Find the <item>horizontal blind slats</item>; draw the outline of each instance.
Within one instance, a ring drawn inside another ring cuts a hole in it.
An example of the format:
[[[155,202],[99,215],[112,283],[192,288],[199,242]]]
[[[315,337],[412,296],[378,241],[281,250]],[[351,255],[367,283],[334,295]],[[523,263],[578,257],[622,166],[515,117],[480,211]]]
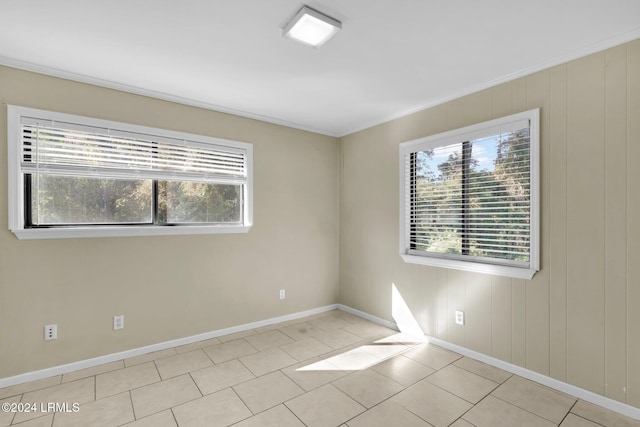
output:
[[[70,176],[89,175],[108,175],[114,177],[125,177],[161,179],[165,178],[173,180],[181,178],[206,182],[243,182],[246,178],[246,153],[240,149],[212,144],[208,147],[206,144],[162,138],[165,142],[137,139],[128,139],[120,135],[96,134],[94,129],[87,126],[69,126],[69,129],[22,122],[22,161],[21,166],[24,172],[32,173],[36,170],[49,173],[63,175],[66,171]]]

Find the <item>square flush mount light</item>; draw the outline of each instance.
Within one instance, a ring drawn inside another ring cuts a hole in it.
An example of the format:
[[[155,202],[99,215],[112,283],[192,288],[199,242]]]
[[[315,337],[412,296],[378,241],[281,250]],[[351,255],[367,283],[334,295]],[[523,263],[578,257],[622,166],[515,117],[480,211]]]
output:
[[[341,22],[304,5],[295,16],[283,29],[283,36],[290,39],[318,48],[331,38],[336,33],[341,29]]]

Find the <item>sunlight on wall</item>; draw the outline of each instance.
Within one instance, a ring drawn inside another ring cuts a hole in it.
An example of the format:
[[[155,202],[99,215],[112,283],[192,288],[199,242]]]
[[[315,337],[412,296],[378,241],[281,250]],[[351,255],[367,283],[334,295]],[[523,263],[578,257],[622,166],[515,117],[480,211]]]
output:
[[[424,332],[411,312],[411,311],[394,283],[391,284],[392,291],[392,316],[401,332],[420,339],[424,339],[425,336]]]

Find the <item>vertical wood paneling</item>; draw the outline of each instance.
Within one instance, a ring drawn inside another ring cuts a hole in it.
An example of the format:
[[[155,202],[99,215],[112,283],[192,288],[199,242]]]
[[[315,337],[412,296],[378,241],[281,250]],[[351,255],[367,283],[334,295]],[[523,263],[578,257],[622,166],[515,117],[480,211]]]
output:
[[[627,97],[626,92],[626,47],[623,46],[606,51],[606,84],[605,127],[606,131],[605,160],[605,332],[605,395],[624,402],[626,395],[626,288],[627,283],[626,270],[626,188],[626,139],[627,135],[626,118]]]
[[[455,310],[460,310],[465,311],[466,307],[465,303],[466,299],[466,273],[458,270],[448,270],[448,301],[449,305],[448,310],[449,315],[447,316],[449,325],[449,341],[459,345],[465,346],[466,342],[466,328],[463,326],[455,324],[455,320],[454,316]]]
[[[437,337],[445,340],[449,340],[449,310],[447,282],[448,277],[447,270],[438,268],[437,270],[438,278],[438,296],[435,302],[438,314]]]
[[[512,316],[512,326],[511,330],[512,336],[511,362],[517,365],[525,367],[526,365],[526,285],[526,281],[522,279],[511,279],[512,287],[512,299],[511,304]]]
[[[492,278],[492,296],[491,307],[492,321],[491,325],[492,343],[491,355],[499,359],[507,361],[511,361],[512,338],[512,291],[511,278],[496,276]]]
[[[526,368],[548,375],[549,367],[549,271],[547,267],[549,263],[548,243],[549,235],[549,205],[548,201],[549,187],[549,116],[549,92],[550,78],[549,71],[545,70],[534,74],[526,78],[527,100],[527,109],[540,108],[540,188],[541,193],[540,224],[541,269],[532,280],[526,282]]]
[[[567,161],[566,121],[567,107],[567,65],[561,65],[550,70],[550,125],[549,137],[550,153],[550,187],[549,192],[550,216],[549,231],[550,235],[549,248],[550,302],[550,376],[566,382],[567,360],[567,285],[566,281],[567,253],[566,231],[567,221],[567,177],[566,173]]]
[[[522,279],[512,279],[512,302],[511,306],[512,310],[512,326],[511,330],[512,336],[512,363],[522,366],[526,366],[526,339],[527,329],[526,320],[527,316],[526,293],[526,287],[528,282]],[[527,106],[526,99],[527,95],[526,80],[523,78],[511,82],[512,92],[512,113],[526,111]]]
[[[568,132],[567,161],[567,216],[568,306],[568,381],[581,387],[602,394],[604,390],[604,153],[604,53],[599,53],[568,63],[568,103],[567,128]]]
[[[476,273],[467,273],[465,325],[466,331],[466,346],[471,349],[486,354],[490,354],[492,346],[491,312],[492,308],[492,290],[491,275]]]
[[[640,163],[640,40],[476,93],[363,132],[343,138],[344,183],[341,187],[341,242],[351,242],[340,247],[340,302],[378,310],[372,314],[385,316],[388,279],[398,277],[403,284],[402,294],[428,334],[610,397],[640,407],[640,267],[640,168],[635,166]],[[541,172],[542,268],[531,281],[404,264],[388,258],[396,255],[384,247],[397,247],[397,225],[384,206],[397,203],[397,193],[385,182],[398,174],[379,173],[380,169],[390,165],[391,153],[368,156],[372,148],[395,149],[393,138],[422,137],[537,107],[541,107]],[[454,310],[466,311],[466,326],[454,325]],[[373,198],[372,187],[386,190]],[[371,212],[382,210],[388,212],[382,217]]]
[[[640,115],[640,39],[627,45],[627,124],[628,128],[627,139],[627,269],[627,337],[628,341],[627,358],[627,382],[628,386],[627,403],[640,408],[640,219],[640,167]]]

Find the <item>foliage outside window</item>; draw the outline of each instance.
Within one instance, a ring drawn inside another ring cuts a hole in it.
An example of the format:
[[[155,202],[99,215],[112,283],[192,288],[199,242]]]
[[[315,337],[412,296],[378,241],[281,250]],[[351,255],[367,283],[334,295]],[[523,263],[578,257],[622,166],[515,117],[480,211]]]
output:
[[[538,109],[401,144],[400,149],[401,191],[401,254],[406,262],[416,263],[530,279],[539,268],[538,161]]]
[[[9,227],[20,239],[43,238],[149,235],[158,234],[194,234],[246,232],[251,225],[251,183],[252,146],[245,143],[100,120],[20,107],[8,106],[10,194]]]

